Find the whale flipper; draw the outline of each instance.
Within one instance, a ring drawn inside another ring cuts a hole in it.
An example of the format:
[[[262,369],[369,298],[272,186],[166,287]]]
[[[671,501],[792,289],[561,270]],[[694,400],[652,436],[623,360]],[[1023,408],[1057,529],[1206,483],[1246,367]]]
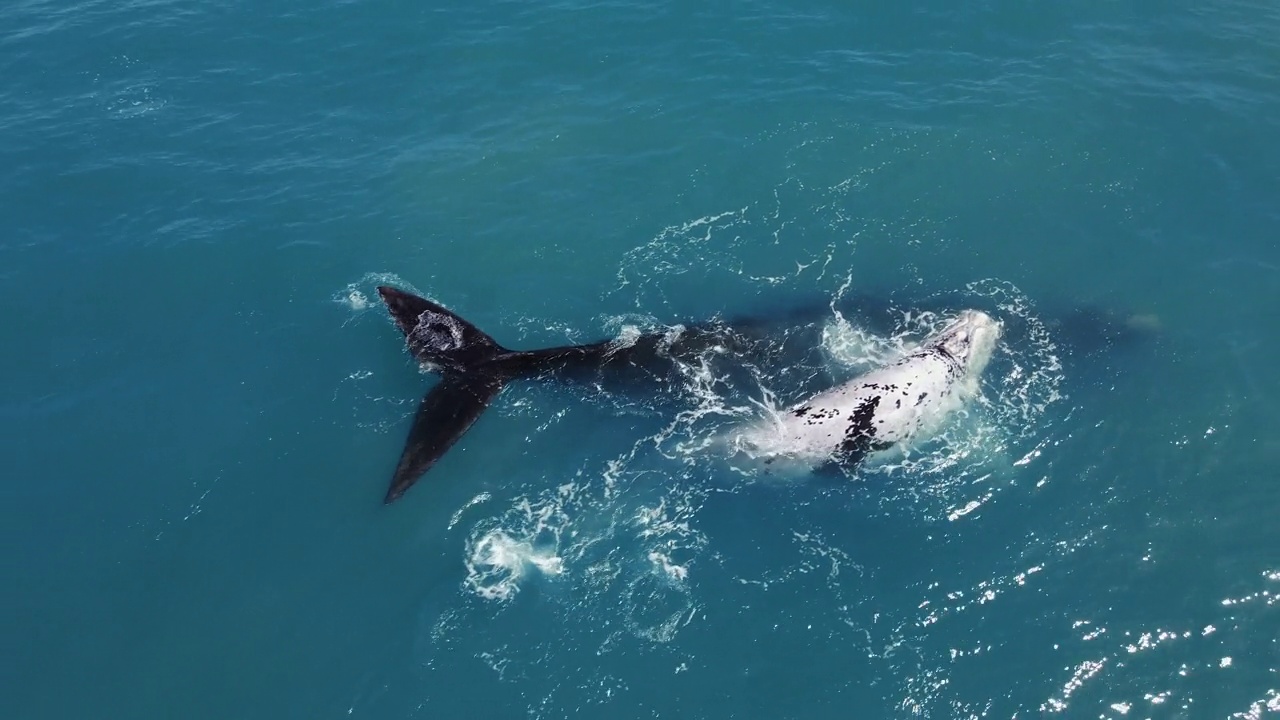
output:
[[[398,499],[466,432],[502,389],[502,378],[486,374],[470,377],[450,373],[424,397],[417,411],[384,502],[388,504]]]

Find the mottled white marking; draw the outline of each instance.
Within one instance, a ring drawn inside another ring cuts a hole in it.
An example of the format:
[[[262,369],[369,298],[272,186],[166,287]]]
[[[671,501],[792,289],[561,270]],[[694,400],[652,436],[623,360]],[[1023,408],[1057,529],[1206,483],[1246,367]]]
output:
[[[412,332],[414,340],[427,350],[439,353],[457,349],[464,345],[463,329],[455,318],[445,314],[426,311],[419,318],[418,323]]]
[[[988,362],[1000,334],[1000,324],[982,311],[966,310],[939,332],[925,339],[918,348],[896,361],[810,398],[776,414],[768,422],[745,431],[741,437],[745,450],[759,457],[787,457],[812,462],[873,451],[910,440],[935,430],[944,418],[977,390],[977,381]]]

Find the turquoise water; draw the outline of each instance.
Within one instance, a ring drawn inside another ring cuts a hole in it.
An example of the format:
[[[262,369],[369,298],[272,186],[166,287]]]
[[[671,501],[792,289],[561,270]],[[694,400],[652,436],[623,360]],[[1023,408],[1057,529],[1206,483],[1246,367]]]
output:
[[[7,459],[1,507],[4,717],[703,717],[708,718],[1259,717],[1280,711],[1280,379],[1275,370],[1280,269],[1280,14],[1271,3],[907,3],[888,8],[786,3],[192,3],[15,1],[0,8],[0,303],[0,429]],[[398,504],[380,504],[416,404],[433,379],[415,368],[372,289],[386,281],[431,295],[511,347],[583,341],[718,315],[772,319],[779,336],[817,326],[809,353],[780,353],[729,387],[710,364],[689,363],[684,382],[637,392],[532,382],[513,385],[450,454]],[[992,311],[1009,326],[977,405],[903,462],[866,468],[851,481],[776,478],[733,462],[715,440],[765,404],[853,374],[867,353],[964,304]],[[1136,331],[1125,341],[1095,343],[1077,308]]]

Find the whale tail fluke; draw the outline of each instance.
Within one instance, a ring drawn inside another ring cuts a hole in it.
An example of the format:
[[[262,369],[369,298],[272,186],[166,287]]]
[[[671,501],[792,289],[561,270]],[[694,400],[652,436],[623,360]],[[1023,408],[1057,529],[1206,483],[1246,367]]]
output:
[[[509,380],[577,367],[595,367],[607,361],[616,347],[610,342],[527,351],[509,351],[472,324],[451,311],[429,300],[392,287],[382,286],[376,289],[397,326],[404,333],[408,347],[418,361],[429,365],[442,375],[442,380],[425,395],[417,410],[384,502],[389,504],[397,500],[451,448],[471,427]]]
[[[383,503],[389,504],[397,500],[466,433],[504,386],[502,378],[484,374],[471,377],[451,373],[444,376],[441,381],[426,394],[418,408]]]

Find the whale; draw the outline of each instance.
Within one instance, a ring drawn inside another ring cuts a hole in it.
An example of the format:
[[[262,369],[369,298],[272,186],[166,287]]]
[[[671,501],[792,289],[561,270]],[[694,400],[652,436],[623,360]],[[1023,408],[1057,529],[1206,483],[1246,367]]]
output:
[[[463,437],[506,386],[514,380],[551,376],[567,379],[596,379],[606,376],[646,377],[669,383],[679,362],[708,352],[757,362],[761,352],[776,356],[789,340],[768,337],[768,325],[753,321],[731,323],[711,321],[591,343],[530,350],[510,350],[454,312],[433,301],[395,287],[379,286],[377,291],[416,362],[441,378],[424,396],[415,413],[383,502],[395,503]],[[739,436],[740,447],[762,456],[798,458],[818,469],[855,466],[868,455],[928,432],[971,393],[1000,335],[1000,324],[980,310],[966,310],[901,358],[847,382],[819,390],[767,421],[747,428]]]
[[[892,362],[804,399],[739,434],[739,448],[768,462],[783,457],[797,459],[824,471],[855,466],[871,454],[927,437],[954,411],[979,392],[979,379],[991,358],[1002,331],[1002,325],[985,312],[969,309],[960,312],[939,330],[924,339],[915,348]]]
[[[676,360],[710,350],[714,352],[744,352],[754,341],[747,335],[732,331],[726,324],[710,323],[663,333],[645,333],[634,337],[527,351],[507,349],[471,323],[438,303],[394,287],[378,286],[377,291],[397,327],[403,333],[409,351],[421,366],[439,375],[441,381],[428,391],[418,406],[384,500],[388,505],[403,496],[470,428],[511,380],[547,376],[589,381],[606,375],[634,379],[641,377],[670,379]]]

